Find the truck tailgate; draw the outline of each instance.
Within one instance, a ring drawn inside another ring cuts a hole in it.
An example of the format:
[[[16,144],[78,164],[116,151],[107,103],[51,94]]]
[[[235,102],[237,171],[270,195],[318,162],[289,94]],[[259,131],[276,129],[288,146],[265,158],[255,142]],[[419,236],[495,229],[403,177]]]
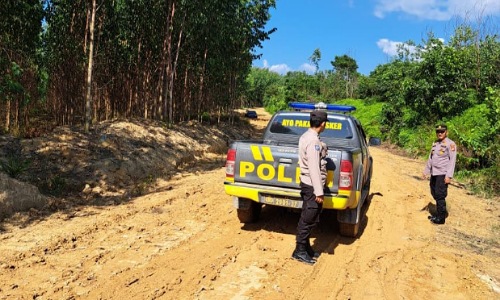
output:
[[[250,142],[246,143],[239,143],[236,153],[236,161],[238,162],[235,166],[234,183],[243,183],[295,189],[299,189],[300,179],[300,168],[298,164],[298,150],[296,146],[274,145],[255,142]],[[334,179],[339,177],[339,170],[338,166],[341,159],[341,151],[333,150],[329,150],[327,161],[328,176],[326,185],[331,193],[336,193],[338,189],[338,185]]]

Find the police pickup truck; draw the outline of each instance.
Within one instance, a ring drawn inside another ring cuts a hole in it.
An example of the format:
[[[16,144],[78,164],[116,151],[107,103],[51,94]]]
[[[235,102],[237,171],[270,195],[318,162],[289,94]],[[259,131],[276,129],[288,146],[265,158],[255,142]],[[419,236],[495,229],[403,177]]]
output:
[[[362,217],[362,206],[369,194],[373,160],[369,152],[369,148],[364,131],[359,121],[349,113],[355,110],[355,107],[320,103],[295,103],[288,104],[293,110],[277,112],[273,115],[266,128],[261,141],[234,141],[229,146],[226,162],[225,192],[233,197],[233,203],[236,208],[239,220],[244,223],[254,222],[258,219],[262,205],[269,205],[301,209],[302,205],[300,194],[300,168],[298,162],[298,144],[300,136],[308,129],[311,110],[325,110],[329,116],[325,130],[320,135],[320,139],[328,146],[326,187],[324,198],[323,209],[337,210],[340,234],[345,236],[356,237]]]

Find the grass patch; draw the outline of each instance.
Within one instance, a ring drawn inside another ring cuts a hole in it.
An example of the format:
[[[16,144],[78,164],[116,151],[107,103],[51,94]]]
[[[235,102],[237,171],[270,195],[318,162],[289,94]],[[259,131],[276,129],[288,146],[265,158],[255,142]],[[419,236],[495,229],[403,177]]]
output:
[[[19,156],[10,156],[4,161],[0,160],[0,169],[4,171],[9,177],[16,179],[20,177],[28,168],[30,163],[28,160],[26,160]]]

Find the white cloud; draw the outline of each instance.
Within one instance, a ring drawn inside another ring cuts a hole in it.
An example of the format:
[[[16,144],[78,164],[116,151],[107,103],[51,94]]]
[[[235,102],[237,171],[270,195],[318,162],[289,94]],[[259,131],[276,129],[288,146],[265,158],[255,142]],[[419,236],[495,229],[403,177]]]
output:
[[[415,54],[417,51],[417,47],[401,42],[393,41],[386,39],[379,39],[381,40],[377,41],[377,46],[381,49],[383,53],[391,57],[399,55],[398,54],[398,50],[402,47],[408,49],[410,54]],[[438,38],[443,44],[445,43],[444,39],[440,38]],[[421,48],[421,51],[426,51],[426,47],[424,45],[424,48]]]
[[[283,75],[291,71],[293,71],[287,64],[283,64],[269,65],[268,61],[267,60],[263,60],[263,68],[265,68],[272,72],[274,72]],[[299,71],[304,71],[309,74],[312,74],[316,71],[316,67],[313,65],[308,63],[304,63],[299,67]]]
[[[280,74],[284,75],[285,74],[291,70],[286,64],[279,64],[277,65],[273,65],[268,68],[271,71]]]
[[[316,68],[315,66],[308,63],[305,63],[300,66],[299,70],[304,71],[309,74],[313,74],[316,70]]]
[[[281,64],[273,65],[269,66],[269,64],[267,60],[263,60],[263,68],[265,68],[269,70],[270,71],[283,75],[290,71],[292,70],[285,64]]]
[[[381,40],[377,41],[377,45],[382,51],[384,53],[390,56],[398,55],[397,54],[397,49],[399,44],[401,44],[401,42],[397,42],[391,41],[387,39],[379,39]]]
[[[377,41],[377,46],[381,49],[383,53],[387,54],[389,56],[396,56],[398,53],[398,49],[403,46],[404,47],[408,49],[409,49],[410,53],[416,52],[415,51],[415,46],[411,46],[406,44],[402,42],[391,41],[387,39],[379,39],[381,40]]]
[[[500,0],[375,0],[377,2],[374,13],[376,17],[383,18],[388,14],[395,12],[400,12],[423,19],[444,21],[449,20],[454,16],[469,17],[495,15],[500,15]]]

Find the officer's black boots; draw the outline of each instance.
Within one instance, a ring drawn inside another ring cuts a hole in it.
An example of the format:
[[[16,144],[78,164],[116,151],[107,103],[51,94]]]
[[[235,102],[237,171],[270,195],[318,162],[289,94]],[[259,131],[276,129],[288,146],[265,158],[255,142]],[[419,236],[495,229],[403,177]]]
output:
[[[291,257],[297,260],[311,265],[315,263],[315,260],[311,258],[306,249],[307,249],[305,244],[297,244],[295,249]]]
[[[428,216],[428,219],[434,224],[445,224],[445,220],[447,215],[447,213],[443,214],[439,214],[434,216],[435,215]]]
[[[430,221],[434,224],[445,224],[445,217],[443,216],[434,216],[430,218]]]
[[[314,251],[314,250],[310,244],[308,240],[306,246],[306,251],[311,258],[316,259],[320,256],[320,254]]]

